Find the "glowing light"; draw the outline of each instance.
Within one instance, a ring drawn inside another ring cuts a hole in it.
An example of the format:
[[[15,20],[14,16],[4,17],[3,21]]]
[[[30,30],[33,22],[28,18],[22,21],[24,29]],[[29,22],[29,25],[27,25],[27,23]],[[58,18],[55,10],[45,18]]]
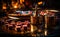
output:
[[[16,4],[14,7],[15,8],[17,8]]]
[[[33,13],[34,18],[36,16],[36,11],[34,11],[35,13]]]
[[[31,16],[31,23],[33,23],[33,16]]]
[[[39,32],[41,32],[40,28],[38,31]]]
[[[42,0],[41,2],[38,2],[38,6],[39,5],[43,4]]]
[[[20,0],[20,4],[23,4],[24,0]]]
[[[32,34],[32,36],[36,37],[36,34]]]
[[[56,12],[60,12],[57,10],[45,10],[47,11]]]
[[[8,16],[9,18],[14,19],[18,19],[20,18]]]
[[[47,34],[47,30],[45,30],[45,37]]]
[[[2,9],[6,9],[6,4],[3,4]]]
[[[31,32],[35,31],[33,29],[33,25],[31,25]]]
[[[45,16],[45,29],[47,29],[47,24],[48,20],[47,22],[47,16]],[[47,34],[47,30],[45,30],[45,37]]]
[[[6,9],[5,5],[4,7],[3,5],[3,9]]]
[[[56,12],[60,12],[57,10],[51,10],[49,11]]]
[[[45,17],[45,28],[47,28],[47,23],[48,23],[47,19],[48,19],[46,15]]]
[[[24,3],[24,0],[23,1]]]
[[[13,8],[18,8],[18,3],[16,2],[17,3],[13,2],[12,3]]]

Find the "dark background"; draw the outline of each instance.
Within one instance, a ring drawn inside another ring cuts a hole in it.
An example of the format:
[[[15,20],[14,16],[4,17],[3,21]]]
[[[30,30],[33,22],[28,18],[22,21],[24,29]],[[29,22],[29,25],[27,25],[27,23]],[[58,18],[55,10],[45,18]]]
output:
[[[56,9],[60,10],[60,1],[58,0],[24,0],[30,2],[33,4],[38,2],[39,1],[44,1],[45,3],[46,4],[42,7],[50,9]],[[10,5],[11,1],[12,0],[0,0],[0,10],[2,6],[2,1],[5,3],[9,3]],[[14,0],[16,1],[18,0]]]

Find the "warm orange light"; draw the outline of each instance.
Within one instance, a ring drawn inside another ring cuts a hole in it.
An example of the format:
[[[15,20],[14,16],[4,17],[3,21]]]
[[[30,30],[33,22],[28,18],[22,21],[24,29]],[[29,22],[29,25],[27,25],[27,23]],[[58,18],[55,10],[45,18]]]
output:
[[[18,8],[18,3],[14,3],[16,4],[13,4],[14,8]]]
[[[38,2],[38,6],[39,5],[43,4],[42,0],[41,2]]]
[[[31,16],[31,23],[33,23],[33,16]]]
[[[13,8],[18,8],[18,3],[17,2],[13,2],[12,0],[12,4]]]
[[[24,1],[25,0],[20,0],[20,4],[22,4]]]
[[[17,8],[16,4],[14,7],[15,8]]]
[[[23,1],[24,3],[24,0]]]
[[[6,5],[7,4],[3,3],[2,9],[6,9]]]
[[[31,32],[33,32],[34,31],[33,26],[32,24],[31,26]]]
[[[6,6],[3,6],[3,9],[6,9]]]

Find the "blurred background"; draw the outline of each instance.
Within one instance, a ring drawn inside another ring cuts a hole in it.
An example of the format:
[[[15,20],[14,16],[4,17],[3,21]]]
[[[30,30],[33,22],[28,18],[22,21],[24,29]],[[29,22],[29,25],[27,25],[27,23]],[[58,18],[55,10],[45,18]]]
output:
[[[0,22],[1,24],[0,24],[0,27],[1,29],[0,29],[0,34],[7,36],[9,35],[9,36],[14,36],[15,37],[15,36],[20,36],[20,37],[55,37],[60,35],[60,1],[59,0],[0,0]],[[21,24],[21,25],[20,25]],[[21,29],[21,30],[20,29]],[[20,30],[20,31],[19,30]]]

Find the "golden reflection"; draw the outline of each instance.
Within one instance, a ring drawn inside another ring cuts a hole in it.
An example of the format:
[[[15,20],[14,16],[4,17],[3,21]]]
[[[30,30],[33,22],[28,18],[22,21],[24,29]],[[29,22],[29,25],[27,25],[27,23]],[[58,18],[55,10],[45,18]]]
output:
[[[48,22],[48,19],[46,15],[45,17],[45,29],[44,33],[46,37],[47,33],[47,29],[46,31],[47,28],[48,23],[47,25]],[[48,13],[48,10],[46,10],[46,13]]]
[[[45,28],[47,28],[47,22],[48,24],[47,20],[47,16],[45,16]]]
[[[40,1],[42,2],[38,2],[38,5],[40,5],[44,2]]]
[[[34,31],[33,26],[32,24],[31,26],[31,32],[33,32]]]
[[[33,23],[33,16],[31,16],[31,23]]]

